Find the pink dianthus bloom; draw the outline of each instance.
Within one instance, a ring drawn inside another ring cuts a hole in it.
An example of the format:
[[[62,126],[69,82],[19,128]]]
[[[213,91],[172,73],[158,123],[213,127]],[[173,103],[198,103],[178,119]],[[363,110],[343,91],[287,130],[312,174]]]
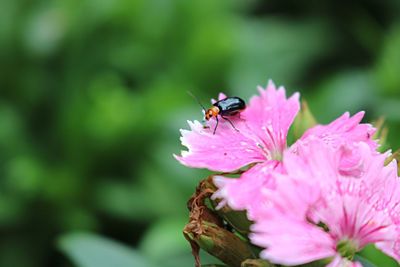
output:
[[[215,177],[214,181],[219,189],[212,197],[221,199],[220,206],[227,204],[232,208],[238,210],[247,210],[249,218],[253,219],[254,210],[265,204],[259,202],[260,194],[260,188],[273,188],[274,180],[270,177],[273,172],[285,173],[281,163],[283,152],[286,148],[286,139],[289,128],[298,112],[300,107],[298,92],[287,99],[283,86],[277,89],[271,80],[266,89],[259,87],[260,96],[254,96],[244,111],[238,116],[231,119],[239,131],[234,130],[230,124],[221,120],[215,135],[211,132],[215,125],[215,119],[211,120],[207,129],[199,121],[189,122],[191,130],[181,130],[181,140],[183,145],[187,147],[189,151],[182,151],[182,156],[175,156],[181,163],[189,167],[206,168],[216,171],[231,172],[253,163],[256,165],[243,173],[239,179],[232,179],[221,176]],[[360,112],[351,118],[347,112],[327,126],[319,125],[308,130],[300,139],[305,143],[310,136],[317,136],[334,147],[338,147],[344,143],[366,141],[372,148],[376,148],[376,143],[371,137],[375,130],[370,124],[359,124],[364,114]],[[348,156],[342,163],[343,172],[353,173],[358,171],[359,155],[355,154],[349,149]],[[296,143],[289,149],[295,153],[297,145]],[[219,99],[225,98],[225,94],[220,94]]]
[[[210,120],[206,128],[198,121],[188,121],[191,130],[181,130],[181,143],[188,148],[188,151],[182,151],[181,156],[175,156],[177,160],[186,166],[200,168],[206,168],[215,171],[228,172],[232,172],[252,163],[260,163],[273,160],[280,160],[283,152],[286,147],[286,139],[288,130],[300,108],[298,92],[286,100],[285,91],[283,87],[277,89],[271,80],[266,89],[259,87],[260,96],[254,96],[250,101],[245,110],[238,116],[230,118],[238,131],[237,131],[227,122],[221,119],[215,134],[212,133],[217,121],[213,118]],[[219,99],[225,98],[225,94],[220,94]]]
[[[296,153],[285,151],[283,164],[287,174],[273,173],[275,179],[274,191],[267,188],[262,189],[264,197],[270,204],[268,208],[261,211],[252,227],[251,242],[264,248],[260,256],[275,263],[286,265],[298,265],[333,256],[334,260],[327,266],[361,266],[356,263],[349,262],[357,251],[361,250],[366,244],[374,244],[383,251],[397,260],[400,260],[400,181],[397,175],[397,166],[395,161],[383,166],[388,154],[378,154],[364,142],[350,145],[360,156],[359,170],[354,177],[351,173],[343,173],[341,169],[341,163],[348,155],[348,147],[342,145],[336,149],[317,138],[310,137],[306,144],[298,144]]]
[[[377,145],[376,141],[372,140],[372,136],[376,130],[369,124],[360,124],[365,112],[360,112],[351,117],[347,111],[346,113],[327,125],[318,125],[306,131],[300,139],[288,149],[292,153],[297,153],[299,144],[306,145],[309,141],[317,138],[321,140],[333,149],[337,149],[346,144],[346,154],[342,158],[340,164],[340,171],[345,175],[359,175],[361,160],[361,156],[357,150],[352,148],[353,144],[359,142],[365,142],[372,150],[376,150]],[[212,197],[222,199],[221,205],[227,204],[234,209],[246,209],[249,219],[253,220],[257,211],[269,205],[265,198],[260,198],[260,193],[263,188],[273,189],[275,183],[273,173],[275,172],[282,173],[286,172],[285,168],[280,161],[270,161],[261,165],[256,165],[246,172],[238,179],[232,179],[221,176],[215,176],[214,181],[219,189]]]
[[[295,93],[290,98],[286,98],[285,88],[281,87],[277,89],[271,80],[266,89],[258,88],[260,95],[252,97],[245,110],[231,119],[238,131],[234,129],[230,124],[221,120],[214,136],[212,132],[216,122],[213,118],[209,123],[209,128],[204,128],[200,121],[188,122],[191,130],[181,130],[181,143],[190,150],[182,152],[182,156],[175,156],[178,161],[189,167],[206,168],[216,171],[227,172],[232,172],[255,162],[256,165],[243,173],[240,179],[219,178],[214,181],[220,189],[214,196],[222,199],[220,207],[228,202],[229,206],[238,210],[248,209],[250,218],[251,203],[257,199],[260,187],[273,186],[273,182],[269,178],[269,174],[274,171],[282,172],[281,161],[283,152],[286,148],[287,133],[300,108],[299,94]],[[225,98],[225,94],[220,94],[219,99]],[[253,200],[250,204],[249,197]]]
[[[365,142],[372,150],[376,150],[378,145],[376,141],[371,138],[375,132],[375,128],[368,124],[364,124],[360,123],[364,115],[364,111],[360,111],[351,118],[348,112],[345,113],[334,121],[327,125],[318,125],[307,130],[300,139],[300,141],[294,144],[291,148],[292,151],[295,151],[298,143],[305,144],[308,139],[317,137],[334,149],[336,149],[344,145],[347,147],[346,153],[346,157],[343,157],[340,165],[340,169],[343,174],[356,175],[359,170],[360,159],[361,155],[356,151],[358,150],[352,148],[352,143]]]

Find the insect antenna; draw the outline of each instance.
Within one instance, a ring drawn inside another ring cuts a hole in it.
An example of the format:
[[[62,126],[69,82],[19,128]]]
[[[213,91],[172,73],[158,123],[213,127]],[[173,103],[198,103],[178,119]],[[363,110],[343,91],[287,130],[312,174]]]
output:
[[[189,94],[194,100],[195,98],[195,100],[202,108],[205,113],[206,109],[202,104],[198,98],[192,93],[189,91],[186,92]]]
[[[206,109],[202,103],[200,101],[194,94],[189,91],[186,92],[201,106],[204,114],[205,116],[206,110]],[[203,125],[205,128],[204,124],[205,122],[205,118],[203,116]]]

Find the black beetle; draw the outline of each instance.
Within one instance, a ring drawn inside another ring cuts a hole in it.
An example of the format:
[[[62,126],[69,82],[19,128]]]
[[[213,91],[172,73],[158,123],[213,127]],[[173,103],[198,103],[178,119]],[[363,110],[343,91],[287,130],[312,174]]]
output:
[[[238,131],[231,121],[226,117],[231,116],[232,116],[236,115],[245,109],[246,107],[245,101],[238,97],[228,97],[223,99],[222,99],[214,103],[212,107],[206,110],[203,108],[205,111],[205,119],[208,120],[213,117],[217,118],[216,119],[216,125],[214,129],[213,134],[215,134],[218,124],[218,115],[229,122],[231,124],[234,129]]]
[[[203,109],[204,113],[204,119],[209,121],[212,117],[216,117],[216,125],[214,129],[213,134],[215,134],[219,122],[217,117],[220,116],[224,119],[228,121],[235,130],[238,131],[231,121],[227,117],[236,115],[245,109],[246,107],[245,101],[238,97],[227,97],[216,102],[207,110],[196,97],[192,93],[188,91],[188,92],[200,105]]]

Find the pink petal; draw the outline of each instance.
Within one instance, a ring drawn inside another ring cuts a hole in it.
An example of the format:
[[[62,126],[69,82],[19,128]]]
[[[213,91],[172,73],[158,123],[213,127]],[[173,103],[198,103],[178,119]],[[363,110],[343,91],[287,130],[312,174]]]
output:
[[[250,137],[243,120],[231,118],[231,119],[238,131],[234,130],[228,122],[221,120],[214,136],[213,131],[215,122],[210,123],[210,128],[205,128],[202,124],[197,121],[192,122],[188,121],[191,130],[181,130],[181,143],[188,148],[188,151],[183,151],[181,156],[174,155],[176,159],[186,166],[200,168],[207,168],[214,171],[231,172],[251,163],[260,162],[264,161],[265,157],[263,153],[259,148],[257,142]]]
[[[251,168],[241,175],[239,179],[226,178],[222,176],[214,176],[214,183],[218,188],[217,192],[213,195],[212,199],[222,199],[221,206],[226,204],[233,209],[238,210],[247,210],[249,219],[253,219],[258,210],[268,205],[263,195],[261,190],[273,189],[275,186],[275,180],[271,174],[273,172],[283,172],[283,171],[280,161],[269,161],[262,163],[260,163]]]
[[[191,130],[181,130],[181,143],[188,148],[188,151],[182,151],[181,156],[175,156],[176,159],[186,166],[200,168],[206,168],[216,171],[231,172],[252,163],[256,163],[270,160],[281,159],[281,155],[286,146],[286,138],[288,129],[299,109],[298,94],[294,94],[291,98],[286,99],[284,88],[276,89],[274,84],[270,82],[266,90],[259,88],[260,96],[253,97],[246,109],[237,116],[233,116],[229,118],[232,122],[238,131],[233,128],[230,123],[219,117],[219,124],[214,136],[213,131],[216,125],[216,120],[212,119],[207,122],[208,129],[204,127],[198,122],[189,122]],[[220,94],[219,98],[224,98],[226,95]]]
[[[306,182],[310,181],[310,177],[315,176],[315,173],[325,177],[336,177],[337,173],[337,167],[341,159],[340,157],[341,153],[331,153],[335,151],[322,141],[319,137],[311,136],[304,141],[300,140],[295,143],[295,150],[291,148],[284,155],[284,167],[290,176],[296,179]],[[318,181],[320,180],[316,177],[315,180],[321,183],[326,183],[327,180]]]
[[[335,255],[334,244],[328,234],[306,222],[296,221],[283,217],[277,217],[275,218],[270,218],[261,224],[257,224],[253,227],[254,233],[249,236],[253,244],[266,248],[266,249],[261,252],[261,258],[266,259],[275,263],[285,265],[298,265],[329,257]],[[260,232],[257,230],[263,230]]]
[[[224,94],[224,93],[220,92],[218,96],[218,101],[224,99],[228,97]],[[213,104],[217,102],[215,99],[211,99],[211,103]]]
[[[319,125],[307,130],[300,140],[305,143],[311,138],[319,138],[321,139],[332,148],[337,149],[344,145],[345,145],[349,148],[343,151],[347,157],[343,157],[339,167],[342,175],[357,177],[361,175],[362,170],[361,161],[361,156],[352,145],[353,143],[364,142],[368,144],[373,151],[377,148],[377,143],[372,139],[375,129],[369,124],[360,124],[365,112],[359,112],[351,118],[347,111],[339,118],[327,125]],[[298,140],[290,149],[295,152],[299,141]]]
[[[346,112],[340,117],[327,125],[318,125],[310,129],[305,132],[301,139],[304,140],[311,136],[316,136],[322,139],[326,143],[333,147],[333,148],[337,148],[344,143],[359,142],[364,142],[368,143],[371,148],[375,151],[377,144],[372,138],[372,137],[376,130],[372,125],[368,124],[360,124],[361,121],[364,115],[364,112],[359,112],[352,117]]]
[[[299,157],[307,159],[310,172],[308,179],[302,183],[309,183],[314,180],[321,189],[321,196],[324,200],[314,204],[312,217],[315,222],[322,221],[328,226],[331,236],[338,239],[345,238],[354,238],[361,248],[367,244],[385,240],[390,242],[396,234],[395,228],[385,209],[390,210],[394,199],[396,204],[400,199],[400,180],[397,179],[396,170],[389,166],[383,167],[386,156],[375,153],[366,143],[360,143],[352,146],[360,155],[362,173],[356,179],[343,175],[339,167],[343,160],[334,160],[333,155],[346,158],[346,146],[336,151],[325,144],[319,146],[317,141],[299,149]],[[293,171],[288,168],[288,175],[294,175]],[[322,163],[326,160],[327,164]]]
[[[395,162],[383,166],[387,155],[377,153],[366,143],[362,142],[350,145],[359,153],[360,166],[362,171],[358,177],[343,175],[339,167],[343,161],[342,157],[349,157],[345,145],[335,148],[318,138],[314,136],[309,138],[307,142],[300,141],[295,153],[289,151],[285,152],[283,164],[287,174],[274,173],[276,187],[265,195],[271,205],[256,217],[255,223],[252,229],[255,233],[251,240],[256,244],[267,249],[262,254],[265,258],[281,264],[299,264],[325,257],[324,253],[328,253],[330,249],[334,251],[338,241],[345,239],[352,239],[359,249],[368,244],[376,243],[386,253],[398,259],[400,248],[400,228],[398,223],[400,207],[400,183]],[[356,263],[346,262],[342,260],[338,266],[357,266]],[[325,224],[329,232],[325,232],[316,225],[321,222]],[[311,246],[310,251],[316,251],[308,253],[307,246]],[[302,254],[304,258],[304,262],[299,262]],[[313,245],[322,249],[318,251]]]
[[[220,92],[218,96],[218,100],[221,100],[227,98],[227,97],[224,93]]]
[[[326,266],[327,267],[364,267],[358,262],[353,262],[343,258],[339,255],[337,255],[332,261],[331,263]]]
[[[351,145],[347,145],[343,150],[343,154],[339,165],[339,171],[341,175],[346,176],[359,177],[361,176],[363,171],[362,160],[362,156],[360,152],[357,148],[357,147]]]
[[[274,154],[281,154],[286,147],[286,141],[288,130],[292,123],[300,108],[299,97],[298,93],[293,94],[289,99],[286,98],[285,89],[281,87],[277,89],[272,81],[270,80],[266,89],[260,87],[258,88],[260,95],[252,97],[249,105],[244,112],[242,112],[241,117],[245,119],[249,128],[261,141],[264,147],[263,149],[270,152],[271,156],[276,159]]]
[[[252,227],[253,234],[250,237],[253,244],[266,248],[260,256],[275,263],[286,265],[295,265],[309,262],[335,255],[335,246],[334,241],[326,232],[307,221],[307,215],[311,205],[319,199],[320,195],[320,188],[315,185],[315,181],[308,179],[307,173],[300,172],[296,172],[300,177],[292,177],[282,174],[274,173],[275,179],[275,189],[268,192],[264,191],[265,195],[264,197],[270,201],[271,205],[255,216],[255,223]],[[291,158],[298,163],[298,167],[302,168],[306,161],[299,161],[296,155],[285,155],[284,161]],[[301,179],[304,175],[305,180]]]
[[[312,173],[308,168],[307,161],[286,151],[285,155],[284,166],[285,170],[289,172],[290,176],[286,174],[275,172],[271,174],[275,185],[273,189],[268,191],[260,189],[265,198],[272,204],[263,211],[260,207],[258,210],[259,214],[255,218],[260,218],[260,221],[268,220],[267,218],[272,214],[290,218],[298,218],[305,219],[308,215],[310,207],[320,199],[322,189],[316,185],[316,181],[314,179],[310,179]],[[317,165],[324,166],[324,164],[315,163]],[[288,164],[289,160],[293,163]],[[291,168],[287,168],[287,166],[291,166]]]

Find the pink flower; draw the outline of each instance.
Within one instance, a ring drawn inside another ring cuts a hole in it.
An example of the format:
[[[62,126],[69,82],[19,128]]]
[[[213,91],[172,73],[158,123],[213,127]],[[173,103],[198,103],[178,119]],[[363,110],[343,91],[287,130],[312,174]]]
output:
[[[284,171],[280,161],[267,161],[267,162],[256,165],[243,173],[239,179],[227,178],[223,176],[214,176],[214,183],[219,189],[213,194],[212,199],[219,199],[220,201],[217,210],[227,204],[230,207],[236,210],[247,210],[247,216],[250,220],[254,219],[256,214],[258,214],[258,210],[266,208],[268,204],[262,194],[262,188],[269,189],[273,189],[275,186],[275,181],[271,174],[275,172],[283,173]]]
[[[350,117],[350,113],[346,112],[341,116],[329,124],[327,125],[318,125],[314,127],[309,129],[305,132],[301,138],[301,140],[305,140],[311,136],[317,136],[322,139],[325,143],[330,144],[331,147],[336,148],[340,147],[344,143],[358,142],[362,141],[367,143],[371,148],[376,149],[377,143],[372,139],[372,135],[375,133],[375,129],[369,124],[359,124],[364,116],[364,111],[359,112],[352,117]]]
[[[326,266],[329,267],[364,267],[358,262],[353,262],[345,258],[341,258],[340,256],[336,256],[329,265]]]
[[[188,148],[188,151],[182,151],[181,156],[175,156],[177,160],[186,166],[200,168],[207,168],[214,171],[231,172],[241,168],[252,163],[257,163],[280,159],[283,152],[286,147],[286,139],[287,133],[299,109],[299,94],[297,93],[288,99],[286,99],[284,87],[276,89],[274,84],[270,81],[266,89],[259,87],[260,96],[254,96],[244,111],[234,118],[230,118],[239,131],[236,131],[228,122],[221,120],[214,136],[213,131],[216,121],[213,119],[209,121],[208,128],[204,128],[200,122],[196,121],[192,122],[188,121],[191,130],[181,130],[182,135],[181,140],[182,144]],[[220,94],[220,99],[226,95]]]
[[[259,88],[260,96],[254,96],[245,110],[239,117],[232,119],[239,132],[235,131],[229,123],[220,123],[215,135],[211,134],[216,121],[211,121],[209,128],[205,128],[198,122],[189,122],[192,131],[181,130],[182,135],[181,140],[183,145],[188,147],[189,151],[183,151],[181,156],[174,156],[183,164],[190,167],[207,168],[217,171],[230,172],[255,162],[256,165],[243,173],[239,179],[233,179],[220,176],[216,176],[214,181],[219,189],[212,197],[221,199],[219,207],[228,203],[231,208],[238,210],[247,210],[249,219],[254,219],[253,214],[269,203],[257,201],[261,198],[260,188],[266,187],[270,188],[275,185],[271,173],[276,172],[285,173],[281,163],[283,152],[286,148],[286,139],[288,131],[299,109],[299,95],[296,93],[287,100],[283,86],[277,90],[271,80],[266,90]],[[301,139],[304,144],[311,137],[319,137],[334,147],[338,147],[344,143],[363,141],[369,143],[372,148],[376,148],[376,143],[371,138],[375,130],[370,124],[359,124],[364,114],[360,112],[352,117],[347,113],[326,126],[320,125],[308,130]],[[358,171],[359,155],[355,154],[349,149],[348,154],[342,164],[343,173],[353,174]],[[289,149],[296,154],[297,143]],[[226,98],[224,94],[220,94],[219,99]]]
[[[258,88],[260,95],[252,97],[249,104],[239,117],[231,119],[238,131],[234,130],[230,124],[221,120],[215,135],[213,135],[215,120],[211,121],[206,129],[198,122],[189,122],[192,131],[181,130],[181,140],[183,145],[188,147],[189,151],[183,151],[181,157],[175,156],[182,164],[192,167],[205,168],[216,171],[231,172],[253,163],[258,163],[245,172],[240,179],[219,178],[215,179],[215,183],[220,189],[213,198],[221,198],[220,207],[228,201],[230,207],[238,210],[249,209],[248,217],[251,217],[250,207],[260,194],[259,188],[263,186],[274,186],[269,178],[269,173],[282,170],[280,162],[283,152],[286,148],[286,139],[289,128],[300,108],[299,93],[294,94],[287,100],[284,87],[276,88],[271,80],[266,89]],[[224,99],[226,95],[220,94],[219,99]]]
[[[335,150],[345,144],[348,149],[345,151],[347,156],[343,158],[340,164],[340,169],[343,174],[353,175],[357,175],[360,162],[360,156],[351,146],[352,143],[363,142],[367,143],[375,151],[378,145],[376,141],[371,138],[375,132],[375,128],[368,124],[360,124],[365,112],[359,112],[352,117],[347,111],[339,118],[327,125],[318,125],[306,131],[300,139],[303,145],[310,138],[318,137]],[[297,144],[295,144],[290,148],[295,152]]]
[[[364,142],[369,145],[372,150],[376,149],[377,143],[372,140],[372,136],[376,130],[369,124],[359,124],[365,112],[360,112],[352,117],[347,112],[339,118],[327,125],[318,125],[310,129],[294,144],[288,150],[292,153],[296,153],[300,143],[303,146],[307,144],[309,140],[320,139],[325,143],[334,149],[337,149],[346,143],[346,157],[342,157],[340,165],[340,170],[343,175],[351,175],[356,176],[360,174],[361,155],[356,150],[352,148],[352,144],[358,142]],[[270,161],[263,164],[259,164],[243,174],[239,179],[232,179],[221,176],[215,176],[214,181],[219,189],[213,196],[214,199],[222,199],[220,206],[227,204],[232,208],[237,210],[246,209],[248,214],[249,219],[253,220],[255,215],[259,209],[270,204],[265,200],[260,202],[260,193],[262,188],[267,188],[271,189],[274,185],[274,178],[271,174],[275,172],[285,173],[285,168],[282,166],[280,161]]]
[[[355,176],[341,171],[341,163],[348,155],[348,148],[345,144],[335,149],[319,138],[311,137],[304,145],[298,144],[296,153],[285,151],[283,164],[287,174],[276,173],[271,174],[275,177],[275,186],[274,191],[264,187],[261,192],[270,204],[267,209],[260,211],[252,228],[251,241],[255,244],[265,248],[261,253],[261,257],[282,265],[293,265],[302,264],[329,257],[336,257],[329,266],[360,266],[348,261],[358,251],[368,244],[373,244],[395,259],[400,260],[400,181],[397,175],[397,167],[395,161],[383,166],[387,155],[375,153],[365,141],[350,145],[360,155],[359,170]]]

